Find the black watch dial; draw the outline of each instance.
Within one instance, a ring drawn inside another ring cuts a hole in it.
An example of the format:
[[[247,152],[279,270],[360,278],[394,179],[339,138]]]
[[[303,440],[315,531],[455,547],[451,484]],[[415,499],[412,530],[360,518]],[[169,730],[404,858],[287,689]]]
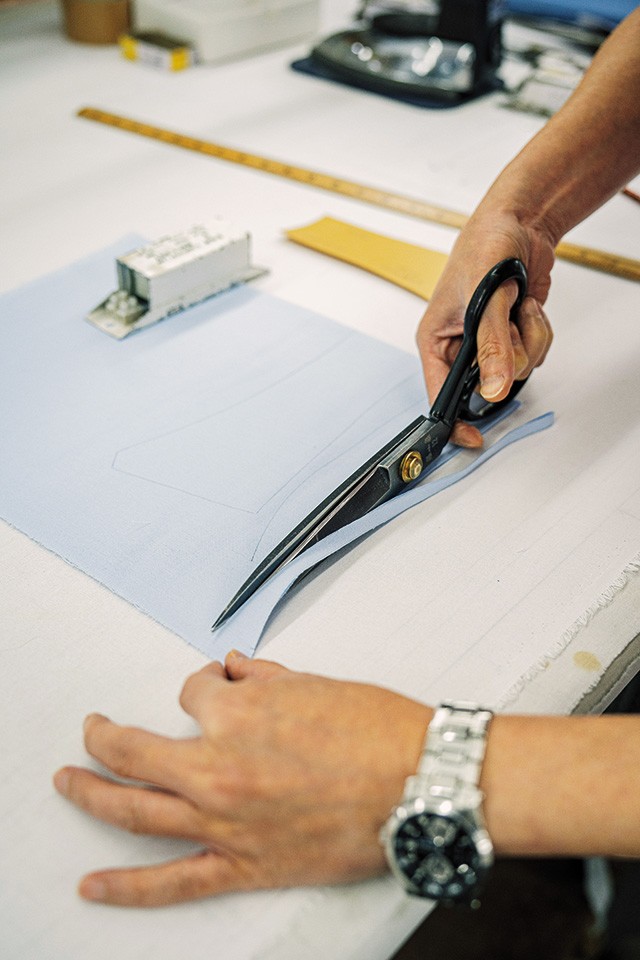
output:
[[[478,848],[475,836],[477,829],[475,824],[466,822],[462,815],[447,816],[425,812],[409,816],[398,828],[394,840],[394,848],[396,863],[416,894],[437,900],[466,901],[474,896],[486,873],[489,865],[487,859]]]

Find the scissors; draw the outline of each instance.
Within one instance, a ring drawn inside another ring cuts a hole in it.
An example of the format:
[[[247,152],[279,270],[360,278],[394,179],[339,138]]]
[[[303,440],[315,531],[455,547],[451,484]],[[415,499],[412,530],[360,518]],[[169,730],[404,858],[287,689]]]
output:
[[[261,562],[230,601],[212,626],[213,631],[227,620],[269,579],[286,564],[311,546],[414,485],[427,467],[439,457],[450,438],[455,422],[459,419],[470,421],[484,420],[508,403],[519,392],[526,380],[515,381],[508,395],[496,404],[487,402],[474,392],[479,380],[477,357],[477,331],[487,303],[501,285],[510,280],[516,280],[518,293],[510,312],[510,320],[515,323],[520,306],[526,294],[527,276],[523,263],[515,258],[507,258],[494,266],[481,281],[472,296],[465,313],[461,346],[441,389],[427,416],[420,416],[393,438],[343,482],[289,533]]]

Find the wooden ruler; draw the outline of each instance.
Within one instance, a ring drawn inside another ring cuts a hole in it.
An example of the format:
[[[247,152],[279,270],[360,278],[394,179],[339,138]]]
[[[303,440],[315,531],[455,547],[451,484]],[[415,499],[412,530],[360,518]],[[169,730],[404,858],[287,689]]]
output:
[[[462,213],[426,203],[421,200],[334,176],[289,164],[151,125],[141,121],[120,116],[93,107],[86,107],[78,110],[78,116],[175,146],[324,190],[422,220],[461,229],[469,218]],[[630,280],[640,281],[640,261],[578,245],[562,242],[556,249],[556,256],[574,263]]]

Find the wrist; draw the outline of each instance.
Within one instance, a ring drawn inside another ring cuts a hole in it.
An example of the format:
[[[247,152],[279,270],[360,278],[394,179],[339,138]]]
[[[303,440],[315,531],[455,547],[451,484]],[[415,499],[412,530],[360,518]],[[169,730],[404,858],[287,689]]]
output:
[[[491,712],[471,702],[445,702],[436,710],[428,727],[416,773],[406,779],[400,803],[394,807],[381,832],[380,838],[391,871],[408,893],[441,901],[476,905],[476,898],[493,860],[493,845],[484,823],[479,781],[485,750],[487,731],[492,718]]]
[[[561,205],[555,201],[556,193],[551,184],[544,182],[537,183],[533,177],[521,171],[512,173],[509,166],[489,190],[474,215],[491,225],[493,231],[505,233],[518,239],[522,248],[518,253],[528,259],[533,249],[544,246],[553,251],[570,226],[560,214]]]

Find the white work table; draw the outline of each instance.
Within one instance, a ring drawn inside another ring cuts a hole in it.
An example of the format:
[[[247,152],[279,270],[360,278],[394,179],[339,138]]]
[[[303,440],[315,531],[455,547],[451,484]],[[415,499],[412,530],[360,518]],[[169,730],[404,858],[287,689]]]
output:
[[[640,579],[632,570],[640,550],[639,285],[559,261],[548,306],[557,338],[547,362],[526,387],[526,418],[554,409],[556,425],[497,456],[464,483],[407,513],[314,575],[283,604],[269,624],[258,653],[301,669],[380,683],[430,702],[441,696],[475,697],[509,710],[568,712],[588,693],[588,709],[599,709],[637,668],[633,642],[640,629]],[[256,286],[405,349],[414,350],[414,332],[424,307],[417,298],[361,271],[289,243],[282,231],[328,215],[446,253],[455,232],[78,119],[76,110],[90,105],[210,140],[469,212],[502,166],[540,127],[540,119],[503,110],[497,94],[453,110],[423,110],[292,72],[287,66],[306,46],[170,75],[123,59],[117,49],[77,45],[63,38],[55,3],[0,8],[0,184],[0,293],[21,285],[134,233],[153,239],[219,214],[251,230],[256,260],[271,270]],[[0,688],[2,697],[0,954],[15,960],[125,960],[223,957],[229,960],[385,960],[426,913],[426,904],[405,898],[389,878],[333,889],[306,889],[233,896],[153,911],[106,908],[80,902],[74,888],[82,873],[101,866],[149,863],[181,854],[186,844],[123,834],[80,813],[55,794],[50,776],[63,763],[86,763],[80,730],[85,714],[96,709],[118,720],[179,736],[192,729],[176,702],[182,681],[206,661],[201,654],[78,570],[2,522],[0,526]],[[620,195],[571,234],[570,240],[630,256],[640,256],[640,208]],[[323,6],[323,30],[340,27],[339,3]]]

